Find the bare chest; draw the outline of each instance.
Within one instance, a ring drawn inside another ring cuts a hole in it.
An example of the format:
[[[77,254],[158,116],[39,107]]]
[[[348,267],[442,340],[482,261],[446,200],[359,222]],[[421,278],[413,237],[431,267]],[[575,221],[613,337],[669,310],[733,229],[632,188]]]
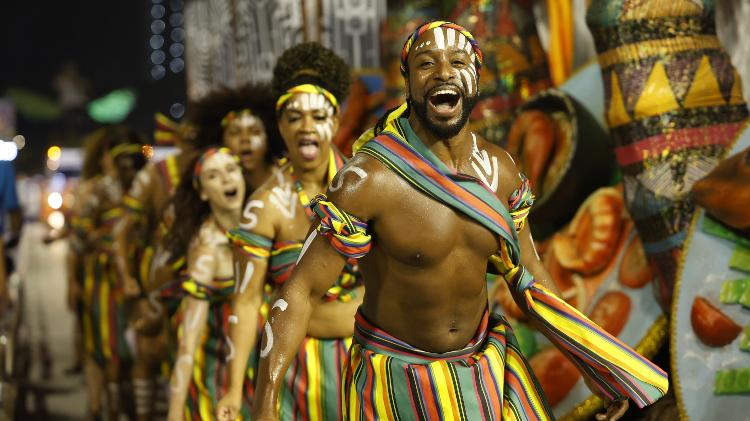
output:
[[[480,258],[488,257],[497,251],[497,239],[491,232],[463,214],[440,203],[406,185],[401,200],[392,202],[393,210],[387,213],[373,226],[378,247],[391,256],[405,264],[415,266],[435,266],[460,251],[465,251]]]

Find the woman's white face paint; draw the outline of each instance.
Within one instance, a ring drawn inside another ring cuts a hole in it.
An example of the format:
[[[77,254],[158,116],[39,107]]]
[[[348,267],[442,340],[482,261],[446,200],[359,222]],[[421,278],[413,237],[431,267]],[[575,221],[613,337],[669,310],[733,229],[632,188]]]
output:
[[[328,116],[332,116],[334,112],[334,108],[328,101],[323,94],[315,93],[305,93],[296,94],[288,103],[286,108],[294,110],[304,111],[308,111],[321,109],[325,110]]]
[[[272,329],[270,325],[269,321],[266,321],[264,328],[266,339],[266,345],[261,349],[260,356],[262,358],[266,358],[269,354],[273,347],[274,338]],[[278,307],[282,312],[286,310],[289,304],[283,299],[278,299],[273,305],[270,311],[272,311]]]

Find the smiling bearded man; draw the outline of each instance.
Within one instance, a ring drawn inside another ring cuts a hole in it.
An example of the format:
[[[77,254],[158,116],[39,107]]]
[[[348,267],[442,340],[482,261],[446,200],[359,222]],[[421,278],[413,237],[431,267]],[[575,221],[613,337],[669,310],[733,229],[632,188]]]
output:
[[[402,68],[410,100],[386,116],[354,146],[359,151],[330,184],[327,197],[318,195],[312,205],[321,222],[307,241],[296,269],[284,286],[269,315],[268,332],[284,332],[272,342],[264,338],[267,353],[261,360],[256,399],[258,420],[275,420],[277,391],[302,339],[319,297],[330,287],[349,257],[358,257],[365,282],[365,296],[356,316],[353,342],[343,376],[343,419],[426,420],[451,419],[474,420],[533,420],[554,418],[505,318],[489,313],[485,277],[488,266],[507,282],[518,304],[549,339],[571,358],[583,373],[594,391],[609,403],[608,411],[597,419],[617,419],[624,413],[629,397],[644,407],[664,395],[669,387],[665,373],[587,319],[549,290],[548,276],[535,251],[526,218],[533,200],[527,181],[504,150],[471,133],[465,121],[477,94],[477,81],[483,55],[469,32],[455,24],[440,21],[423,24],[406,42],[402,56]]]

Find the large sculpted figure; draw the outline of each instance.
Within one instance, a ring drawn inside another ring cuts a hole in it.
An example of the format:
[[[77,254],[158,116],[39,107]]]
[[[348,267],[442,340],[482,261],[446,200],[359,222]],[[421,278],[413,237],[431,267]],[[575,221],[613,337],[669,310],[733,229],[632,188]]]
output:
[[[691,0],[657,1],[600,0],[592,2],[587,13],[587,22],[594,37],[605,90],[605,116],[616,145],[615,154],[623,175],[627,207],[638,229],[645,250],[659,278],[657,297],[664,308],[668,310],[683,245],[695,208],[688,195],[693,184],[716,166],[726,149],[739,134],[748,116],[739,77],[716,35],[713,1]]]

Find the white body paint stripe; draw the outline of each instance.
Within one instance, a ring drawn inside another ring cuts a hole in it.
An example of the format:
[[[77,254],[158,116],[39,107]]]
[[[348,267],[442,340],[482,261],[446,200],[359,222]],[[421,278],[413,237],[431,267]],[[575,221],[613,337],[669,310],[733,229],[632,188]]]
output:
[[[304,243],[302,249],[298,258],[295,264],[295,265],[299,263],[302,258],[310,245],[317,235],[317,230],[313,230]]]
[[[266,321],[264,328],[266,339],[266,344],[260,353],[260,358],[266,358],[270,352],[273,346],[273,342],[274,342],[272,329],[270,325],[269,321]],[[283,299],[278,299],[273,305],[269,313],[276,308],[280,308],[282,312],[286,310],[289,304]]]
[[[254,272],[254,266],[251,262],[247,262],[244,275],[241,283],[239,289],[239,293],[242,294],[245,292]]]
[[[351,165],[351,166],[344,168],[334,179],[332,183],[329,188],[332,193],[340,189],[343,185],[343,176],[348,172],[352,172],[359,176],[361,179],[365,179],[367,177],[367,173],[362,169],[355,165]]]

